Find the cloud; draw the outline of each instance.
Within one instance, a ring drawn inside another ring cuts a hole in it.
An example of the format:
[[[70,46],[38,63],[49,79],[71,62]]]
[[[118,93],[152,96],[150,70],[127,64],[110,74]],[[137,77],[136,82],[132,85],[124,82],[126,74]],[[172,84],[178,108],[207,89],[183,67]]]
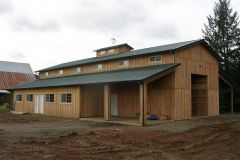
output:
[[[14,51],[8,54],[8,57],[15,60],[20,60],[26,58],[26,55],[22,53],[22,52],[17,49],[14,50]]]
[[[10,0],[0,0],[0,14],[11,13],[14,11],[14,8]]]
[[[177,38],[178,34],[178,30],[176,26],[172,23],[168,22],[160,22],[155,24],[149,23],[142,27],[141,32],[142,33],[144,37],[152,38],[156,38],[167,39]]]
[[[90,0],[88,1],[80,1],[77,6],[78,6],[78,10],[77,10],[69,15],[68,14],[67,20],[69,24],[81,30],[94,30],[99,32],[103,32],[122,31],[131,26],[134,25],[143,23],[145,20],[146,11],[144,7],[140,2],[138,6],[132,4],[132,2],[124,0],[122,1],[104,1],[100,3],[96,3],[95,1]]]
[[[51,19],[49,19],[38,21],[30,19],[30,17],[24,16],[20,17],[16,17],[12,19],[10,23],[11,23],[12,28],[17,31],[41,31],[39,32],[46,31],[54,31],[59,29],[59,25],[55,20]]]

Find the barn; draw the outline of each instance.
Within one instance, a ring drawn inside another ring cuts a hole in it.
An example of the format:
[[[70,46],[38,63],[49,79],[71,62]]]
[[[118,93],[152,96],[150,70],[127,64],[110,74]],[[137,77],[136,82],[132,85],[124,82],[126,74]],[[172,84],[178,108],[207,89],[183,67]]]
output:
[[[38,71],[40,79],[17,87],[14,90],[15,109],[18,111],[73,118],[86,118],[99,117],[107,121],[119,118],[130,118],[143,125],[148,124],[148,115],[155,115],[159,117],[167,117],[167,119],[178,120],[190,119],[199,116],[215,116],[219,115],[219,75],[218,70],[220,58],[203,39],[182,42],[135,50],[128,43],[102,48],[96,50],[96,57],[69,62],[49,67]]]
[[[4,61],[0,61],[0,99],[1,103],[11,103],[11,92],[8,91],[18,86],[35,80],[35,77],[31,68],[29,64],[25,63],[21,63]]]

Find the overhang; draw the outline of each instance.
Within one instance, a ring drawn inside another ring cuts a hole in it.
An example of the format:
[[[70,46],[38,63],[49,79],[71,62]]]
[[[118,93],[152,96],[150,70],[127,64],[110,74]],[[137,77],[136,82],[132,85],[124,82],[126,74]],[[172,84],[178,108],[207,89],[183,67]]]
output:
[[[169,64],[165,64],[146,67],[127,69],[118,70],[114,71],[102,72],[97,73],[85,74],[72,76],[53,78],[37,80],[14,88],[17,90],[21,89],[38,88],[50,87],[71,86],[88,84],[105,83],[125,82],[136,81],[144,81],[155,76],[159,76],[163,75],[163,76],[172,71],[178,66],[181,65],[178,63],[173,63]]]

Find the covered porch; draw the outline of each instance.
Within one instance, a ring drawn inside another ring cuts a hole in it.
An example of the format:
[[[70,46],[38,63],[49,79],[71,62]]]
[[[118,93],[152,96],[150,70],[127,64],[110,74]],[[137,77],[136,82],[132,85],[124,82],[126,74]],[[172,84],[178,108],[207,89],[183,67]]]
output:
[[[121,77],[125,77],[132,78],[122,73],[119,78],[118,76],[118,81],[93,84],[89,84],[80,86],[80,119],[94,121],[106,121],[112,123],[118,123],[132,125],[146,125],[157,124],[162,123],[163,119],[165,122],[173,119],[174,93],[174,71],[177,65],[174,65],[174,67],[165,68],[159,72],[151,73],[147,75],[146,73],[149,73],[149,70],[144,73],[141,69],[141,75],[140,80],[136,80],[120,81]],[[160,118],[159,120],[147,120],[150,115],[154,115]],[[133,71],[131,75],[139,77],[138,73]],[[148,67],[149,69],[153,67]]]

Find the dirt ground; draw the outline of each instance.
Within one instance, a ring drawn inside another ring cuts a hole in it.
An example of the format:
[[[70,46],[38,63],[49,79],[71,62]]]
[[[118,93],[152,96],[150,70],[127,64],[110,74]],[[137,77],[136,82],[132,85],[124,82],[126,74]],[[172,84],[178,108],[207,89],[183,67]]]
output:
[[[48,159],[53,160],[58,159],[62,160],[93,159],[146,159],[187,160],[214,160],[218,159],[225,160],[238,160],[240,156],[240,115],[226,115],[218,117],[200,118],[189,121],[180,121],[145,127],[138,127],[97,122],[92,122],[77,120],[29,114],[27,115],[13,115],[9,113],[0,113],[0,160],[20,160],[33,159],[37,160]]]

